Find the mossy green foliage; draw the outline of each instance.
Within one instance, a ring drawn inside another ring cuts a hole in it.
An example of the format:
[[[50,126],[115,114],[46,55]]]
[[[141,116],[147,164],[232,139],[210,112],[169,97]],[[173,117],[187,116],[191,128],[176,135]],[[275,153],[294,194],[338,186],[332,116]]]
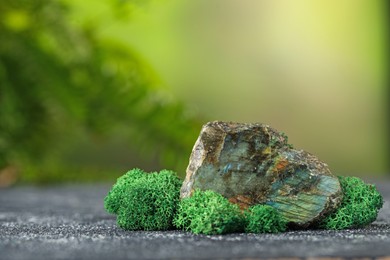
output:
[[[374,185],[364,183],[361,179],[354,177],[339,177],[340,182],[344,195],[341,205],[335,212],[328,216],[320,223],[320,227],[327,229],[337,230],[351,228],[363,227],[371,223],[376,220],[379,209],[383,206],[383,198]]]
[[[214,234],[223,234],[243,231],[244,225],[245,224],[243,215],[237,205],[231,203],[221,195],[212,191],[204,191],[196,190],[192,196],[181,200],[179,204],[177,215],[174,220],[174,225],[179,229],[190,231],[196,234],[205,234],[209,235]]]
[[[106,197],[104,201],[104,206],[109,213],[117,214],[117,222],[120,227],[129,230],[167,230],[171,228],[173,220],[179,200],[181,181],[174,172],[166,170],[152,173],[146,173],[139,169],[133,169],[118,179],[116,183]]]
[[[105,198],[104,201],[104,205],[107,212],[114,214],[118,214],[119,209],[123,202],[123,198],[127,196],[126,195],[128,188],[133,185],[131,184],[136,184],[135,181],[145,176],[146,174],[145,172],[141,170],[136,168],[129,171],[127,173],[122,176],[118,178],[116,183]]]
[[[287,226],[287,222],[280,214],[276,209],[270,206],[266,205],[256,205],[249,208],[245,213],[245,217],[246,221],[245,230],[246,233],[275,233],[282,232],[286,231]]]

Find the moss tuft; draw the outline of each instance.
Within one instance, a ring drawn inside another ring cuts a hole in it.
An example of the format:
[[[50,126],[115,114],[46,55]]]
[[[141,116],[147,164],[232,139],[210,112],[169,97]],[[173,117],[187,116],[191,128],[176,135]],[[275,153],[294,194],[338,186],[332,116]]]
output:
[[[285,231],[287,227],[287,221],[279,214],[277,210],[270,206],[266,205],[256,205],[249,208],[245,213],[246,220],[245,233],[276,233]]]
[[[126,195],[126,189],[134,183],[134,181],[142,177],[146,174],[145,172],[139,169],[136,168],[129,171],[125,174],[122,176],[118,178],[116,183],[105,198],[104,201],[104,206],[107,212],[114,214],[118,214],[118,211],[122,203],[123,199]]]
[[[178,212],[174,220],[174,225],[179,229],[190,231],[196,234],[223,234],[243,231],[244,223],[244,218],[238,206],[229,202],[228,200],[218,193],[211,191],[204,191],[196,190],[192,196],[181,200],[179,204]]]
[[[116,183],[105,199],[105,207],[108,212],[118,215],[117,222],[120,227],[129,230],[166,230],[172,228],[172,223],[179,200],[181,181],[173,171],[163,170],[158,173],[146,173],[139,169],[135,169],[130,171],[118,179]]]
[[[340,206],[336,211],[325,218],[320,224],[321,228],[337,230],[351,228],[364,227],[376,220],[379,209],[383,206],[383,198],[374,185],[364,183],[361,179],[354,177],[339,177],[340,182],[343,192],[344,197]]]

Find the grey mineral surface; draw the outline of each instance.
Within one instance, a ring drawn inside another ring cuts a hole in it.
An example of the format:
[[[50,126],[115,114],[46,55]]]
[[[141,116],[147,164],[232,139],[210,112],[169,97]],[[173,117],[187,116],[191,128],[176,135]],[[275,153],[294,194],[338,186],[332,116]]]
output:
[[[274,207],[292,224],[304,227],[316,222],[323,216],[337,208],[342,198],[341,188],[338,179],[332,174],[326,164],[313,155],[302,150],[293,149],[288,143],[286,135],[264,124],[246,124],[215,121],[204,125],[193,149],[185,180],[181,189],[181,198],[190,197],[195,189],[216,191],[226,197],[231,202],[239,205],[243,209],[256,204],[266,204]]]

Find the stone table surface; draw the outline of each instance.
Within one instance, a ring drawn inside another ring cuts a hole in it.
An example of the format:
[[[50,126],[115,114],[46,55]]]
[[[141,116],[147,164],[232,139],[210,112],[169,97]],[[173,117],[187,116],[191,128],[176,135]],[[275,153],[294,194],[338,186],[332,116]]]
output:
[[[390,180],[375,181],[378,188],[384,197],[385,203],[376,222],[366,228],[353,230],[333,231],[318,230],[294,231],[278,234],[236,234],[209,236],[177,231],[157,232],[134,232],[122,230],[116,226],[115,217],[106,213],[103,208],[103,198],[111,187],[107,185],[73,185],[42,187],[14,187],[0,190],[0,259],[190,259],[236,259],[299,258],[353,258],[376,257],[383,259],[390,259]]]

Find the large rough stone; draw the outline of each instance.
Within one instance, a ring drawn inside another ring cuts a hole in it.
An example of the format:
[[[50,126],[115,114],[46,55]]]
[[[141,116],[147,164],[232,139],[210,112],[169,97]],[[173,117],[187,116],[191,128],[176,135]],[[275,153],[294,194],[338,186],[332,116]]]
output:
[[[195,189],[216,191],[244,209],[252,205],[263,203],[275,207],[290,223],[304,227],[318,221],[321,217],[337,208],[343,198],[338,178],[332,175],[327,165],[311,154],[301,150],[295,150],[288,143],[285,135],[264,124],[245,124],[215,121],[217,122],[210,122],[203,126],[199,137],[195,144],[191,155],[186,177],[181,190],[181,198],[190,197]]]

